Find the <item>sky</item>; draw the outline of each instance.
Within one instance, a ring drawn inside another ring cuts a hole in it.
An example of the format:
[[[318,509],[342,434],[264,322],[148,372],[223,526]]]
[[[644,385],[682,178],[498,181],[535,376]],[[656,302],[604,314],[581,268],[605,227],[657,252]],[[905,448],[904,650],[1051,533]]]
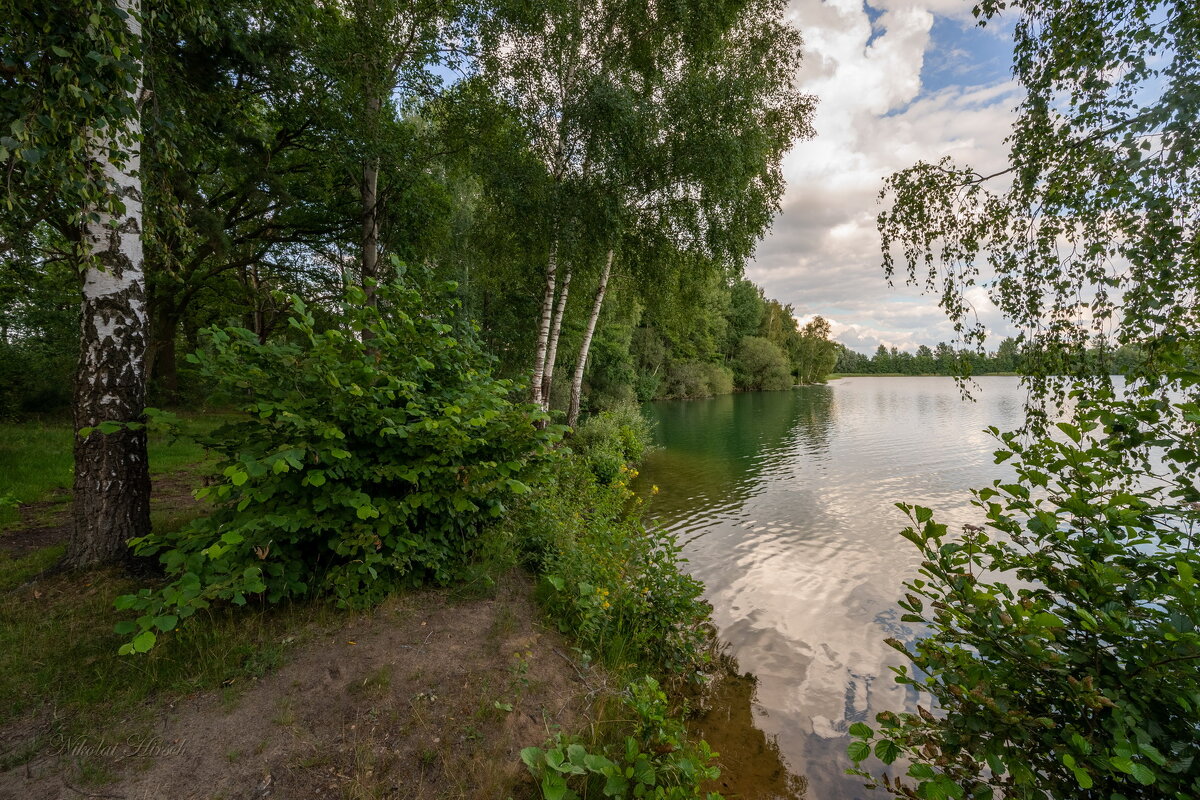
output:
[[[952,328],[934,299],[899,281],[891,289],[883,276],[875,218],[881,209],[876,197],[885,177],[920,160],[936,161],[946,154],[987,174],[1005,161],[1003,141],[1011,126],[1019,89],[1011,79],[1011,38],[997,26],[976,27],[969,0],[822,0],[792,0],[789,16],[805,37],[804,64],[798,77],[801,89],[818,97],[814,139],[798,143],[783,163],[787,186],[780,213],[747,268],[747,276],[764,288],[767,296],[793,305],[801,324],[819,314],[831,322],[835,338],[854,349],[872,353],[880,343],[909,350],[953,339]],[[970,297],[992,335],[1003,336],[1013,332],[979,289]]]

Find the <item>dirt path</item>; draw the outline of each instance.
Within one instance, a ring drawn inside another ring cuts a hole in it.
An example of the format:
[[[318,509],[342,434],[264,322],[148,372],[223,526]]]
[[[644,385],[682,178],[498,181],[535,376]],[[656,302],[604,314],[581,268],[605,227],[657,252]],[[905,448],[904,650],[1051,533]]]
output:
[[[245,688],[198,694],[168,707],[150,734],[108,730],[93,740],[60,742],[33,762],[0,775],[0,798],[43,800],[89,797],[165,800],[260,798],[520,798],[534,790],[518,758],[520,747],[544,742],[555,730],[578,731],[585,723],[591,682],[600,676],[583,672],[567,656],[571,652],[561,636],[540,626],[528,579],[516,574],[504,579],[493,598],[454,602],[447,591],[428,591],[400,598],[339,628],[313,636],[281,669]]]

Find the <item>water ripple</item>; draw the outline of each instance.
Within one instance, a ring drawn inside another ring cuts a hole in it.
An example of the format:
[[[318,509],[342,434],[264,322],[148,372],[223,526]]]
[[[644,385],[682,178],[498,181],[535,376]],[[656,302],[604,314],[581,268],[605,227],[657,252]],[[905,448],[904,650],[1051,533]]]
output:
[[[1003,473],[992,462],[993,440],[980,432],[987,426],[1012,427],[1019,423],[1023,395],[1015,379],[980,379],[979,403],[964,403],[951,379],[861,378],[787,392],[736,395],[701,401],[649,404],[663,448],[651,454],[642,470],[641,487],[660,486],[650,509],[656,523],[681,538],[690,571],[705,582],[716,621],[742,667],[758,674],[763,731],[778,734],[782,753],[810,780],[809,800],[840,800],[861,795],[861,784],[842,775],[847,727],[881,710],[910,707],[914,699],[892,681],[889,669],[900,656],[881,642],[888,635],[911,641],[918,634],[900,622],[895,603],[903,581],[916,573],[920,555],[897,534],[906,521],[893,504],[902,501],[933,507],[941,520],[955,525],[972,519],[967,488],[986,484]]]

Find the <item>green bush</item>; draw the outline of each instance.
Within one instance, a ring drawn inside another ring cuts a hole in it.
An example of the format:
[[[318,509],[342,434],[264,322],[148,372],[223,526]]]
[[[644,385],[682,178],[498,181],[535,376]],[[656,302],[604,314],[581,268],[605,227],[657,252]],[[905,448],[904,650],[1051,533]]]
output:
[[[585,745],[559,734],[548,748],[528,747],[521,750],[521,758],[538,782],[544,800],[577,800],[582,797],[629,798],[651,798],[655,800],[721,800],[718,793],[703,793],[702,784],[719,778],[720,770],[711,764],[716,756],[703,740],[692,744],[680,719],[670,713],[666,696],[653,678],[647,677],[630,683],[623,696],[624,706],[634,717],[632,731],[619,742],[603,748],[602,752],[589,752]]]
[[[673,363],[668,366],[666,378],[662,385],[662,397],[684,399],[708,397],[715,395],[732,393],[734,387],[733,374],[730,370],[720,365],[707,362],[690,361]]]
[[[902,534],[917,546],[924,559],[920,577],[907,583],[904,620],[928,625],[928,635],[909,643],[888,640],[914,663],[914,673],[901,668],[899,681],[931,697],[916,713],[878,715],[879,731],[860,723],[852,728],[851,758],[858,763],[873,752],[887,763],[906,756],[917,797],[1010,798],[1014,800],[1200,797],[1200,759],[1196,759],[1200,697],[1200,554],[1196,551],[1200,529],[1200,443],[1195,434],[1200,408],[1195,399],[1171,402],[1156,390],[1138,386],[1123,400],[1089,386],[1073,391],[1076,413],[1050,436],[1001,435],[997,461],[1012,461],[1018,480],[976,491],[974,503],[986,517],[986,527],[967,525],[961,535],[951,534],[926,508],[902,506],[914,523]],[[881,784],[908,798],[911,788]]]
[[[264,343],[244,329],[212,330],[210,347],[189,359],[245,413],[246,419],[218,428],[203,442],[220,456],[221,477],[200,492],[218,503],[212,514],[176,533],[154,534],[132,542],[141,556],[157,555],[172,581],[165,589],[121,597],[118,606],[138,611],[138,618],[120,624],[119,631],[134,636],[124,651],[148,650],[158,632],[174,629],[179,620],[218,599],[243,604],[248,595],[263,594],[268,601],[313,593],[333,595],[341,606],[361,606],[375,602],[395,587],[453,580],[479,546],[481,525],[502,515],[513,498],[530,491],[523,480],[531,463],[544,459],[559,430],[537,430],[533,408],[510,402],[511,383],[490,377],[489,364],[470,332],[455,331],[452,284],[435,297],[399,285],[379,288],[380,311],[365,306],[363,292],[351,289],[342,306],[339,325],[319,331],[311,310],[294,298],[288,338]]]
[[[737,384],[742,389],[752,391],[766,391],[788,389],[794,385],[790,360],[779,346],[764,337],[743,337],[739,347],[734,364]]]
[[[72,397],[72,379],[76,356],[74,351],[53,348],[40,341],[24,340],[13,343],[0,341],[0,419],[12,419],[40,413],[65,411],[70,408]]]
[[[689,678],[708,661],[710,606],[701,599],[703,585],[681,570],[679,548],[673,537],[630,521],[610,521],[598,524],[594,517],[570,547],[553,552],[546,562],[541,595],[545,608],[561,629],[576,636],[583,648],[614,664],[636,662],[650,669]]]
[[[640,463],[653,441],[653,428],[650,422],[634,403],[625,403],[591,417],[578,426],[570,440],[572,449],[584,459],[600,482],[608,484],[618,479],[625,466]]]
[[[527,566],[540,575],[539,598],[550,617],[563,631],[572,633],[586,650],[613,664],[639,663],[649,670],[661,670],[689,676],[708,660],[711,637],[710,606],[701,599],[703,585],[682,571],[682,560],[674,536],[643,524],[641,502],[627,486],[638,474],[629,462],[644,448],[648,432],[629,419],[623,425],[601,415],[574,440],[578,453],[559,451],[532,493],[509,520]],[[609,458],[624,452],[629,461],[617,466],[615,478],[608,480]]]
[[[720,395],[733,393],[735,387],[734,374],[732,370],[724,366],[712,363],[703,363],[703,368],[710,395]]]

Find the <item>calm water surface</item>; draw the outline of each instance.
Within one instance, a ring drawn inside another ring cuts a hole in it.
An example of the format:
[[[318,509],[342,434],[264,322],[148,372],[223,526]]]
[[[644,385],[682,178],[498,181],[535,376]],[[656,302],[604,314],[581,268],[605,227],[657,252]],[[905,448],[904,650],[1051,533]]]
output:
[[[653,403],[645,407],[657,424],[658,449],[647,458],[640,481],[660,487],[650,514],[681,538],[691,573],[705,582],[717,623],[742,668],[759,676],[756,724],[777,740],[792,769],[808,778],[807,800],[838,800],[868,796],[858,780],[844,776],[848,726],[855,721],[871,722],[879,710],[912,708],[915,699],[894,683],[889,667],[903,660],[882,642],[885,637],[916,638],[895,604],[903,580],[916,574],[919,559],[914,548],[897,534],[906,520],[893,503],[903,501],[932,507],[940,521],[955,526],[977,520],[966,490],[1007,474],[993,462],[994,441],[982,431],[988,424],[1010,429],[1020,425],[1025,395],[1015,378],[978,377],[975,403],[964,401],[950,378],[850,378],[792,391],[733,395],[704,400]]]

